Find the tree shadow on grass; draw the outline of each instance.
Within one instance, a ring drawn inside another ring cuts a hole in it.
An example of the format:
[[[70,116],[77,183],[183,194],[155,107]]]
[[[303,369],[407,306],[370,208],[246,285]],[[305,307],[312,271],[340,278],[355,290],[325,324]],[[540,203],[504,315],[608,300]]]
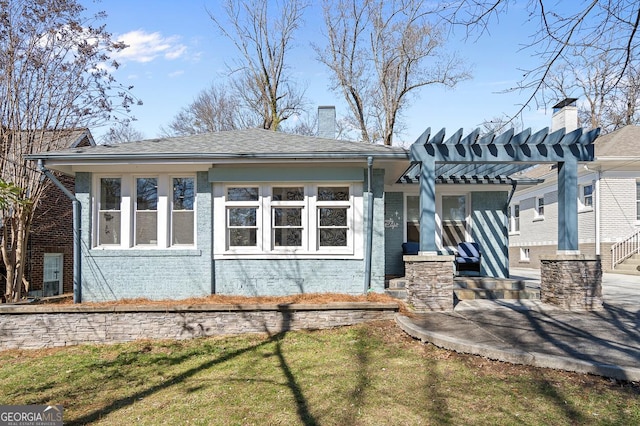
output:
[[[272,328],[263,322],[262,328],[269,337],[260,343],[239,349],[203,363],[182,373],[168,379],[159,384],[125,397],[116,400],[106,406],[68,422],[71,425],[87,424],[98,420],[114,412],[131,405],[138,401],[163,390],[179,384],[199,373],[220,364],[224,363],[244,354],[255,351],[260,348],[271,344],[275,345],[274,354],[277,358],[281,369],[287,381],[287,386],[295,399],[298,416],[303,425],[316,425],[317,421],[310,412],[305,396],[285,357],[285,353],[282,346],[282,342],[290,328],[291,318],[291,313],[285,310],[279,327],[280,331],[273,333]],[[188,354],[166,361],[169,365],[176,365],[188,360],[194,354]],[[120,363],[128,357],[120,358],[113,362]]]

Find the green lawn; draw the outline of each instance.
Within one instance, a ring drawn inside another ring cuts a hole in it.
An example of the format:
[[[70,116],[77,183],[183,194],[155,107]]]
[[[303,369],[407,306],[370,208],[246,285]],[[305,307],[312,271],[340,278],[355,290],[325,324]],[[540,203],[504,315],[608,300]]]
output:
[[[83,346],[37,351],[0,351],[0,404],[63,404],[65,423],[118,425],[133,424],[209,425],[320,424],[324,425],[513,424],[539,425],[588,424],[640,425],[640,386],[599,377],[512,365],[446,351],[409,339],[390,321],[323,331],[290,332],[272,336],[252,335],[182,341],[143,342],[106,346]]]

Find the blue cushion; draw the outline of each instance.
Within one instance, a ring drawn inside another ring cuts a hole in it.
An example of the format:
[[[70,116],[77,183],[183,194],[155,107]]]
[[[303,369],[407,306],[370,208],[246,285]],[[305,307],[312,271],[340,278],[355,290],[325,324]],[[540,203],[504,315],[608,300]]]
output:
[[[419,251],[419,243],[413,242],[406,242],[402,244],[403,255],[417,255]]]

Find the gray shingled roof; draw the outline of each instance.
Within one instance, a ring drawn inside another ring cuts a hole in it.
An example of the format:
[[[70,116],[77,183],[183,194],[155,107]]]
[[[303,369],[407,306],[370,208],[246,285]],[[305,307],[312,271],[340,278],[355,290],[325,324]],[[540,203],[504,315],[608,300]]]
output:
[[[629,125],[607,134],[599,137],[594,141],[595,157],[595,161],[612,157],[621,158],[633,158],[640,157],[640,126]],[[521,176],[534,179],[539,178],[544,178],[557,175],[556,164],[541,164],[523,172]]]
[[[136,158],[170,159],[181,158],[208,159],[237,157],[250,158],[330,158],[367,157],[408,158],[407,150],[403,148],[296,135],[259,129],[247,129],[177,137],[161,138],[126,143],[62,150],[31,155],[29,159],[86,160]]]
[[[640,126],[627,125],[615,131],[600,137],[595,141],[595,154],[596,158],[607,157],[640,157]]]

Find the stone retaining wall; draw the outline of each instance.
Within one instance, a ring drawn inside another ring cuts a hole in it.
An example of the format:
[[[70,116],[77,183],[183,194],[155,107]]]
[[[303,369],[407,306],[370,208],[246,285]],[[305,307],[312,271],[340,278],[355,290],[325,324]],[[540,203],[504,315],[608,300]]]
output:
[[[88,307],[79,305],[59,306],[0,306],[0,350],[17,348],[30,349],[85,344],[119,343],[143,339],[185,339],[208,336],[247,333],[265,333],[274,334],[291,330],[310,329],[323,329],[377,320],[392,320],[399,307],[393,303],[333,303],[322,305],[292,304],[284,305],[213,305],[164,307],[160,306],[132,306]]]

